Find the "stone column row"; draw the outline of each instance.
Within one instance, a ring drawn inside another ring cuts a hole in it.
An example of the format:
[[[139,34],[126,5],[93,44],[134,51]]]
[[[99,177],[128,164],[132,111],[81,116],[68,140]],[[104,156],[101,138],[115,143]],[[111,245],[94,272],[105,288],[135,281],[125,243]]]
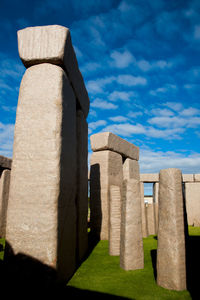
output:
[[[89,100],[82,76],[79,70],[72,44],[69,29],[62,26],[54,25],[53,26],[33,27],[18,31],[18,46],[20,58],[27,69],[23,77],[20,88],[16,119],[10,192],[8,207],[6,237],[15,254],[21,252],[57,270],[59,280],[66,280],[73,274],[77,263],[85,254],[87,247],[87,206],[88,202],[87,187],[87,124],[86,119],[89,108]]]
[[[91,136],[91,145],[93,152],[91,159],[90,186],[91,218],[91,233],[95,234],[101,239],[109,239],[109,251],[110,255],[120,255],[120,263],[121,267],[127,270],[141,268],[143,267],[143,255],[142,232],[141,215],[139,169],[138,158],[139,160],[139,148],[111,133],[107,132]]]

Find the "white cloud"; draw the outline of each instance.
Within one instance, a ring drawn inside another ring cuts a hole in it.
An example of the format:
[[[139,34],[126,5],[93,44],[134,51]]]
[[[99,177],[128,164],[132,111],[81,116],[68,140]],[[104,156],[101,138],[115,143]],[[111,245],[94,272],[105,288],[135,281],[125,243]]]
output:
[[[149,112],[152,114],[158,116],[167,117],[174,116],[174,112],[168,109],[167,109],[155,108],[157,109],[153,109]]]
[[[190,154],[189,155],[184,153],[178,153],[178,151],[174,152],[173,151],[169,152],[158,151],[154,151],[150,149],[142,149],[141,147],[140,152],[140,161],[139,159],[140,167],[140,172],[143,173],[158,173],[161,169],[170,168],[178,168],[184,173],[199,173],[200,157],[200,153]]]
[[[127,75],[119,75],[116,80],[117,80],[118,83],[126,86],[134,86],[141,85],[143,86],[147,84],[147,82],[146,78],[139,76],[134,76],[129,74]]]
[[[109,131],[115,134],[121,135],[127,137],[128,137],[134,134],[144,134],[146,131],[143,125],[140,124],[134,125],[127,123],[123,124],[117,124],[109,125],[102,130],[105,132]]]
[[[127,120],[127,118],[123,116],[117,116],[113,117],[110,117],[109,119],[114,122],[126,122]]]
[[[99,121],[91,122],[88,124],[89,128],[94,130],[95,129],[96,129],[97,127],[104,126],[108,123],[104,120],[97,120]]]
[[[97,98],[90,104],[91,106],[92,107],[101,109],[108,110],[113,109],[117,109],[118,107],[118,106],[114,104],[99,98]]]
[[[182,110],[183,108],[183,107],[182,103],[178,102],[166,102],[164,105],[168,107],[177,112],[178,111]]]
[[[112,59],[111,63],[110,61],[111,66],[113,66],[120,69],[128,67],[131,63],[135,61],[135,59],[133,55],[127,50],[123,51],[125,52],[113,51],[111,52],[110,56]]]
[[[111,93],[108,98],[110,99],[108,100],[115,101],[119,100],[126,101],[130,101],[131,97],[136,97],[137,95],[137,94],[131,91],[130,92],[120,91],[115,91]]]
[[[3,155],[8,157],[12,157],[13,140],[14,138],[14,124],[4,124],[0,122],[0,155]]]

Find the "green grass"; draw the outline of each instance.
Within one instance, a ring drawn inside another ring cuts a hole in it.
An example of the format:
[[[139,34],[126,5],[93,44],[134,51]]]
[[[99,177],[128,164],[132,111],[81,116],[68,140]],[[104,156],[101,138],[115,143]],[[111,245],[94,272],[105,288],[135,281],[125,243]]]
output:
[[[0,238],[0,260],[3,260],[4,256],[5,243],[5,239],[4,238]]]
[[[157,249],[157,241],[153,235],[143,239],[144,247],[144,262],[145,266],[143,270],[126,271],[119,267],[119,256],[110,256],[108,253],[108,241],[100,241],[89,256],[86,261],[84,261],[72,278],[68,283],[68,285],[76,288],[93,291],[105,293],[137,300],[142,299],[142,300],[155,299],[161,300],[162,299],[192,299],[188,291],[183,291],[179,292],[165,289],[161,287],[157,286],[154,276],[154,270],[152,264],[152,260],[151,253]],[[189,227],[189,234],[194,236],[196,235],[200,235],[200,228]]]

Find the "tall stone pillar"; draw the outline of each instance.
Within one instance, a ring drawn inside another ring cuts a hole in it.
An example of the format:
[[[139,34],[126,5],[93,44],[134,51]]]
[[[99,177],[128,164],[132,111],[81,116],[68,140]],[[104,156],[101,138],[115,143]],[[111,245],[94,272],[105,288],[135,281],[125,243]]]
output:
[[[123,180],[123,187],[122,208],[121,231],[120,257],[120,265],[123,269],[127,270],[131,270],[140,269],[144,268],[144,259],[143,248],[142,233],[141,210],[140,182],[141,181],[133,179]]]
[[[147,238],[149,234],[148,231],[147,212],[147,208],[145,203],[144,202],[144,183],[142,182],[140,182],[140,186],[141,200],[141,209],[142,225],[142,234],[145,239],[146,236]]]
[[[1,174],[0,177],[0,237],[1,237],[5,238],[6,230],[7,214],[7,210],[9,193],[10,177],[10,172],[12,172],[8,169],[4,169]]]
[[[153,185],[153,199],[154,209],[155,225],[155,234],[157,234],[158,230],[158,204],[159,200],[158,202],[159,188],[159,183],[157,182],[156,181]]]
[[[85,135],[82,142],[80,135],[82,129],[86,135],[86,125],[83,120],[82,124],[83,128],[78,128],[80,114],[76,113],[77,107],[82,110],[86,119],[89,107],[89,101],[83,80],[78,67],[68,28],[56,25],[52,26],[36,27],[27,28],[18,32],[18,47],[21,60],[27,68],[21,83],[17,111],[13,155],[9,201],[8,208],[6,238],[15,253],[22,253],[56,270],[60,280],[67,280],[74,272],[77,262],[77,243],[83,235],[78,230],[77,219],[80,224],[80,212],[88,213],[80,204],[83,200],[77,192],[77,186],[81,181],[81,175],[77,176],[77,170],[83,167],[82,174],[86,174],[85,167]],[[80,142],[84,161],[82,166],[78,152],[77,142]],[[86,196],[85,188],[79,186],[79,191]]]
[[[122,171],[122,159],[121,155],[112,151],[108,150],[100,151],[92,153],[90,162],[91,166],[90,177],[90,204],[91,214],[90,218],[91,224],[91,232],[95,235],[99,237],[103,240],[108,240],[109,236],[109,225],[110,221],[109,217],[110,193],[110,186],[114,185],[119,187],[121,192],[122,180],[123,176]]]
[[[157,260],[157,284],[165,288],[175,290],[182,290],[186,289],[186,273],[185,250],[184,218],[182,184],[182,175],[180,170],[176,169],[166,169],[160,171],[159,182],[160,180],[159,195],[159,218],[158,237]]]

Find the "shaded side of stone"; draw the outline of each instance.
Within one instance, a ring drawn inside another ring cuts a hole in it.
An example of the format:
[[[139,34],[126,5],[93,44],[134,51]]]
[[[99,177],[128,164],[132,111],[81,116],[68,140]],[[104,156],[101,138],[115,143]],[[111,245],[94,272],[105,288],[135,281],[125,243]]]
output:
[[[10,177],[10,170],[5,169],[0,176],[0,237],[6,238],[5,237],[6,233],[6,229],[7,211],[8,201],[9,195]]]

